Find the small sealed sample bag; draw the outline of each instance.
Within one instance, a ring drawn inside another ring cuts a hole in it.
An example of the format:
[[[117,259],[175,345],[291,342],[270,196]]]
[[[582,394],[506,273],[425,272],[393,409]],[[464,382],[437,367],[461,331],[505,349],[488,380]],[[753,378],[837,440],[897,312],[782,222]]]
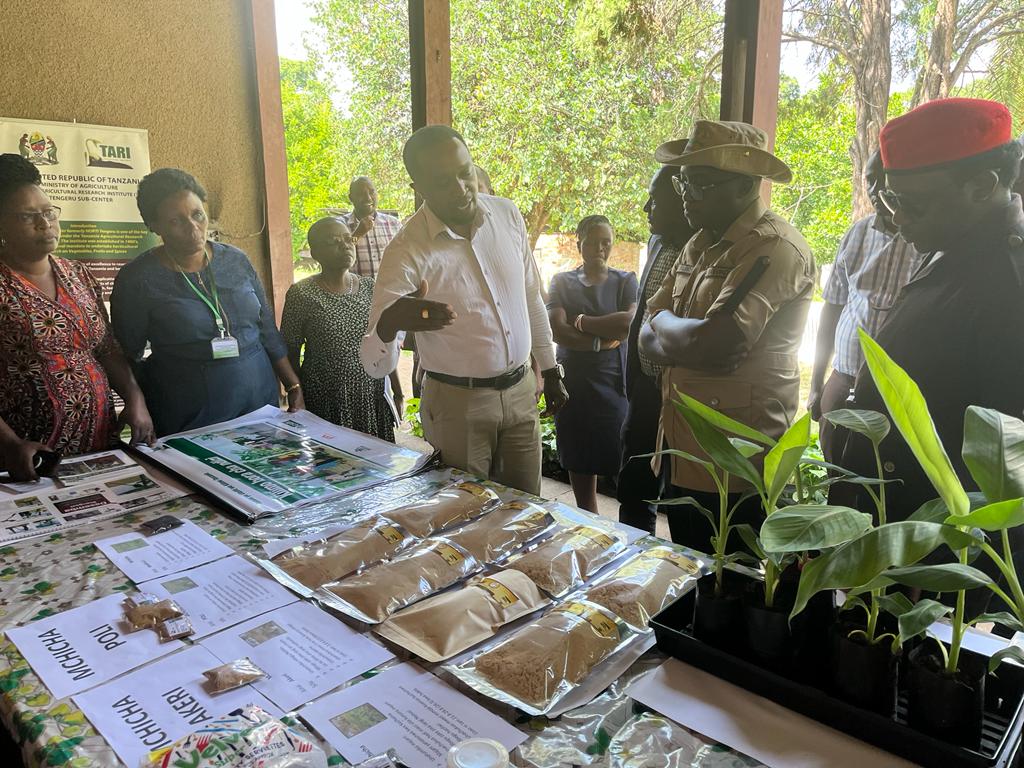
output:
[[[242,658],[202,672],[207,679],[204,685],[209,693],[217,693],[234,689],[246,684],[265,677],[266,673],[252,662],[249,658]]]
[[[467,522],[476,518],[498,505],[501,501],[495,492],[475,482],[465,481],[444,488],[431,498],[404,506],[382,513],[382,516],[398,524],[415,537],[424,538],[453,525]]]
[[[133,631],[146,628],[157,628],[165,621],[182,617],[184,613],[178,605],[172,599],[165,599],[149,593],[141,593],[123,600],[124,617]]]
[[[548,600],[525,574],[513,569],[471,579],[464,587],[429,598],[401,611],[376,628],[375,632],[429,662],[438,662],[452,657],[493,636],[499,628],[549,604]]]
[[[527,552],[510,559],[507,565],[528,575],[535,583],[554,597],[562,596],[583,583],[604,566],[611,562],[625,550],[626,542],[624,535],[616,531],[607,532],[587,526],[576,526],[559,533]]]
[[[542,715],[550,711],[600,664],[639,636],[630,630],[626,624],[599,606],[583,601],[572,600],[559,605],[543,616],[461,665],[446,668],[477,691],[519,708],[531,715]]]
[[[520,547],[553,527],[555,521],[543,508],[526,502],[514,501],[502,505],[482,518],[446,535],[448,539],[457,543],[476,557],[479,562],[486,564],[496,563]]]
[[[191,768],[327,768],[327,757],[307,733],[300,731],[298,727],[274,718],[257,706],[251,705],[211,721],[198,730],[149,755],[145,768],[177,768],[182,765]]]
[[[357,620],[372,624],[380,623],[402,608],[456,583],[480,568],[474,556],[443,537],[426,540],[400,557],[345,579],[324,585],[315,595],[325,604]]]
[[[391,557],[417,541],[400,526],[384,518],[373,518],[326,540],[318,540],[286,551],[271,559],[268,570],[275,576],[280,572],[304,587],[313,590],[329,582],[338,580]],[[267,560],[260,563],[267,567]]]
[[[698,578],[707,571],[706,565],[698,559],[672,547],[658,546],[639,554],[583,593],[584,599],[605,607],[635,629],[647,632],[649,619],[666,605],[694,587]]]

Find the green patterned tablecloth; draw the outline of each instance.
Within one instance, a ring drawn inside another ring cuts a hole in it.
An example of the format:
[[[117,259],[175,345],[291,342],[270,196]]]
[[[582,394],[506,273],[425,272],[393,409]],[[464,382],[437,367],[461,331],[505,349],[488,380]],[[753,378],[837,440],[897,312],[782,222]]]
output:
[[[89,602],[112,593],[132,591],[134,586],[91,542],[135,529],[143,520],[170,513],[192,521],[239,552],[257,552],[266,540],[295,536],[338,519],[364,514],[361,509],[379,509],[386,500],[435,487],[444,481],[444,474],[433,473],[402,485],[366,493],[355,501],[336,504],[300,521],[283,516],[252,526],[242,526],[193,495],[138,512],[0,548],[0,627],[24,624]],[[0,717],[21,750],[26,768],[44,767],[97,768],[122,765],[116,755],[69,698],[55,700],[6,635],[0,639]],[[623,692],[626,682],[662,660],[652,651],[634,665],[623,678],[590,704],[552,721],[517,716],[515,710],[491,707],[532,736],[514,755],[516,764],[536,768],[607,764],[605,753],[614,733],[634,717],[632,703]],[[702,758],[680,764],[722,768],[756,765],[723,749],[708,745]],[[325,745],[334,766],[344,761]]]

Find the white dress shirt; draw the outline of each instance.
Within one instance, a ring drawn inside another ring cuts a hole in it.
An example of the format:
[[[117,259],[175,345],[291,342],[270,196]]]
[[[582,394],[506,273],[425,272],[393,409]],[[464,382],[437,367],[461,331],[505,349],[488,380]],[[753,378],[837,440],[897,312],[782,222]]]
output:
[[[540,288],[540,280],[522,216],[511,200],[480,194],[478,198],[478,217],[469,240],[455,233],[423,203],[386,248],[376,280],[368,326],[360,350],[362,363],[369,376],[382,379],[396,367],[400,350],[397,340],[385,344],[376,333],[380,315],[398,299],[416,291],[424,278],[428,283],[427,299],[449,304],[458,316],[450,326],[437,331],[415,333],[421,366],[427,371],[462,377],[489,378],[509,371],[527,362],[532,351],[543,371],[556,365],[552,335]]]

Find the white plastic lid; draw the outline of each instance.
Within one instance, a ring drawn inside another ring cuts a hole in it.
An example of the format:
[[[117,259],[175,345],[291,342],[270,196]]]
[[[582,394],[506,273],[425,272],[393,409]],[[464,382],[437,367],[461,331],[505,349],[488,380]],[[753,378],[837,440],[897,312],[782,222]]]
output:
[[[455,745],[449,750],[446,760],[448,768],[506,768],[510,765],[508,752],[502,744],[492,739],[480,738],[473,738],[461,742]]]

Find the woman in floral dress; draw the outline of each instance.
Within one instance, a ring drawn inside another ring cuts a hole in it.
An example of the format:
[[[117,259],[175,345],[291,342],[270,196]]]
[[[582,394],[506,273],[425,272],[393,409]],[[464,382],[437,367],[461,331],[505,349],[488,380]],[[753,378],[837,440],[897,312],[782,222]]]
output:
[[[354,258],[354,247],[351,233],[345,224],[333,218],[326,218],[314,223],[308,234],[311,257],[321,265],[321,273],[296,283],[287,292],[282,318],[281,328],[293,367],[298,370],[307,409],[330,422],[394,442],[394,417],[386,398],[383,380],[374,379],[367,375],[359,359],[360,344],[367,326],[374,283],[371,278],[361,277],[350,271]],[[400,410],[400,394],[396,394],[396,407]]]
[[[59,210],[42,191],[40,174],[31,162],[14,153],[0,155],[0,376],[0,467],[17,480],[35,480],[34,458],[41,449],[71,455],[109,448],[116,442],[120,426],[114,412],[111,383],[126,402],[121,421],[131,426],[133,443],[153,441],[153,426],[142,394],[123,354],[112,336],[98,283],[84,264],[54,257],[60,235]]]

